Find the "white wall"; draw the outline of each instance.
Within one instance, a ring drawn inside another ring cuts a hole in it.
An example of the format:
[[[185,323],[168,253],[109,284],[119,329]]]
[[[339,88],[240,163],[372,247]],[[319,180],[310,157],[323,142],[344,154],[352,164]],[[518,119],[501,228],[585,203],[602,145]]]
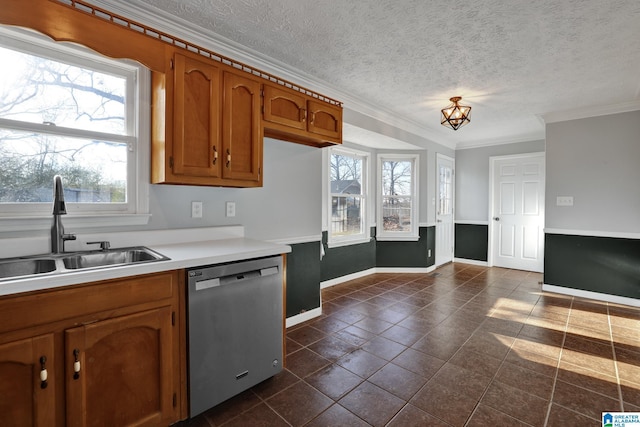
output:
[[[456,150],[456,181],[455,220],[460,222],[471,221],[488,221],[490,181],[490,157],[526,153],[545,152],[545,140],[533,141]]]
[[[619,114],[546,124],[546,228],[598,232],[640,233],[640,110]],[[556,206],[556,196],[574,196],[574,205],[570,207]]]
[[[151,189],[150,204],[152,218],[148,228],[155,229],[213,226],[236,224],[244,225],[246,237],[264,240],[292,239],[311,236],[319,237],[321,233],[321,174],[322,154],[320,149],[273,139],[265,138],[263,171],[264,175],[264,185],[260,188],[229,188],[163,185],[153,185]],[[203,201],[203,219],[191,219],[191,201]],[[236,216],[232,218],[225,217],[225,205],[226,201],[234,201],[236,205]]]

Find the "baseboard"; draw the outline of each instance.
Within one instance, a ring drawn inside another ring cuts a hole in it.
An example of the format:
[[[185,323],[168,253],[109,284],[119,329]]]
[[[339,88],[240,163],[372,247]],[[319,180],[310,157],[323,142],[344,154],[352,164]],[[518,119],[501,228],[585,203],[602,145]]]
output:
[[[286,329],[296,325],[307,321],[322,315],[322,307],[317,307],[319,308],[312,309],[296,315],[286,318]]]
[[[432,265],[431,267],[421,268],[395,267],[375,267],[370,269],[347,275],[321,282],[321,289],[327,288],[333,286],[352,280],[377,273],[429,273],[433,271],[438,267]]]
[[[470,259],[460,258],[454,258],[453,261],[454,262],[469,264],[473,265],[482,266],[488,267],[488,262],[486,261],[482,261]]]
[[[370,268],[372,269],[365,270],[328,280],[320,283],[320,288],[322,289],[337,285],[343,283],[347,281],[356,279],[370,275],[376,273],[376,268]]]
[[[398,267],[377,267],[375,270],[376,273],[429,273],[435,270],[438,267],[432,266],[424,268]]]
[[[595,292],[560,286],[547,284],[542,284],[542,290],[544,291],[556,293],[595,300],[636,307],[640,307],[640,300],[632,298]]]

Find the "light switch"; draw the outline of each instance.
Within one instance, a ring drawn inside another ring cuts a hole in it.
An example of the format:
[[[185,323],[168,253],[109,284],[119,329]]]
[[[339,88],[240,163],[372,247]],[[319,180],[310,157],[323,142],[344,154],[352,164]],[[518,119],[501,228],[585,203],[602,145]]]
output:
[[[559,206],[572,206],[574,205],[573,196],[557,196],[556,201],[556,205]]]

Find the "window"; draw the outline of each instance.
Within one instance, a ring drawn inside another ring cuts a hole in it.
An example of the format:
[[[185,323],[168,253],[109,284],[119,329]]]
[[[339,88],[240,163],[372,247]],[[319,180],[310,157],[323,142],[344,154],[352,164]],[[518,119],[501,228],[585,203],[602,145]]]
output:
[[[328,214],[329,222],[328,242],[332,246],[369,241],[369,233],[367,229],[366,215],[367,195],[367,166],[368,154],[342,148],[338,149],[332,148],[329,153],[329,210]]]
[[[27,32],[0,28],[0,63],[5,64],[0,70],[0,217],[41,216],[51,214],[53,177],[61,174],[65,190],[64,194],[68,212],[91,216],[110,214],[146,214],[148,210],[145,185],[147,177],[138,179],[143,158],[139,154],[148,150],[148,144],[143,144],[139,130],[144,122],[149,126],[148,115],[142,116],[139,109],[140,87],[148,82],[147,73],[140,67],[129,62],[111,60],[78,47],[50,41]]]
[[[410,156],[380,155],[378,159],[379,181],[379,197],[377,221],[377,239],[382,240],[418,240],[417,213],[418,208],[417,187],[418,155]]]

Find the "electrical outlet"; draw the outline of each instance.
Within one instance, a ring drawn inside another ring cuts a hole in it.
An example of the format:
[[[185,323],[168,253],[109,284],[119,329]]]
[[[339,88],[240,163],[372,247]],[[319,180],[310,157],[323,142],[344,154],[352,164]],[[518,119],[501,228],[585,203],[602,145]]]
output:
[[[191,206],[191,217],[194,218],[202,218],[203,214],[203,205],[201,201],[192,201]]]
[[[428,258],[432,257],[431,256],[431,249],[428,249]]]
[[[557,196],[556,201],[556,206],[573,206],[574,202],[573,200],[573,196]]]
[[[235,202],[226,202],[226,217],[235,217],[236,213],[236,206]]]

